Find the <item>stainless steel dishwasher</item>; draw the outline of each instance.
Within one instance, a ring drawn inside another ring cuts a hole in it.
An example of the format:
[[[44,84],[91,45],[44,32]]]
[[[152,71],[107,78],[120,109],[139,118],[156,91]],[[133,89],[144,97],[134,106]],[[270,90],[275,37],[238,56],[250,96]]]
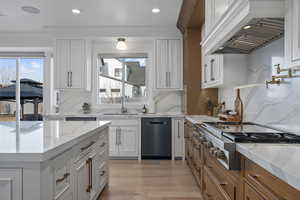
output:
[[[171,129],[171,118],[164,118],[158,117],[156,118],[142,118],[142,133],[141,139],[142,159],[171,159],[171,150],[172,148],[171,143],[172,139],[171,134],[172,130]]]

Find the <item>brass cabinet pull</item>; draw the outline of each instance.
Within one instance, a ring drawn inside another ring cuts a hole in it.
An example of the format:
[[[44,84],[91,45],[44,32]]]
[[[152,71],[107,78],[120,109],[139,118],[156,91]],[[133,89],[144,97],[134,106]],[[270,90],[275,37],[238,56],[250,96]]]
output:
[[[214,81],[215,79],[213,75],[214,71],[213,67],[214,69],[214,64],[215,60],[213,58],[210,62],[211,64],[211,75],[210,73],[211,77],[211,81]]]
[[[104,147],[106,144],[104,141],[100,146],[100,147]]]
[[[102,171],[100,175],[100,176],[104,176],[106,172],[107,171]]]
[[[94,143],[95,145],[95,141],[90,142],[87,146],[81,148],[81,151],[83,151],[87,149],[93,145]]]
[[[70,173],[65,173],[62,178],[60,178],[56,180],[56,184],[57,184],[64,181],[66,179],[70,176]]]
[[[70,87],[70,82],[69,84],[70,76],[70,72],[68,70],[67,75],[67,87]]]
[[[88,158],[88,161],[87,159],[86,163],[88,166],[88,175],[89,173],[88,178],[88,186],[86,190],[86,192],[90,193],[92,188],[92,158]]]
[[[72,70],[70,73],[70,87],[72,87]]]
[[[178,138],[180,138],[180,121],[177,122],[178,134]]]

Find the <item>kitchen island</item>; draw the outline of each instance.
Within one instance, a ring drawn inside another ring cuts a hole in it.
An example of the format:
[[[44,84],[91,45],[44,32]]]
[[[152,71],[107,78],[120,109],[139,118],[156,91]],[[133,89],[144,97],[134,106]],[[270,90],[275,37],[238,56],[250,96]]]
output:
[[[52,199],[63,200],[90,200],[97,199],[99,195],[108,182],[108,129],[111,122],[105,121],[90,121],[82,122],[80,121],[70,122],[54,120],[39,122],[30,122],[22,121],[18,123],[14,122],[0,122],[0,200],[48,200]]]

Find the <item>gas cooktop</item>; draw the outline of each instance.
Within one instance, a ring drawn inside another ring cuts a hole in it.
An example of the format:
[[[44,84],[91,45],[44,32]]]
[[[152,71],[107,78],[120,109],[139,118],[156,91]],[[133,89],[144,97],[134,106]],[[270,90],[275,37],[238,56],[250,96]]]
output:
[[[245,122],[246,123],[226,122],[206,122],[202,125],[214,135],[219,138],[224,137],[234,142],[239,142],[244,143],[248,142],[259,143],[300,143],[300,136],[291,133],[285,132],[280,131],[272,128],[257,124]]]

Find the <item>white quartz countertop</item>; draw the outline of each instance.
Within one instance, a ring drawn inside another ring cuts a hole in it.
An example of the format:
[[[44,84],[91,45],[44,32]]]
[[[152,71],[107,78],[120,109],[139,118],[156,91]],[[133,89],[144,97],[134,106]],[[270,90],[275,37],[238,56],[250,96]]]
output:
[[[212,122],[221,121],[216,117],[215,117],[204,115],[188,115],[184,117],[189,121],[194,124],[206,122]]]
[[[263,168],[275,176],[279,178],[295,188],[300,191],[300,169],[299,171],[300,163],[300,144],[273,144],[241,143],[237,143],[237,151]],[[218,118],[207,116],[203,116],[200,115],[196,116],[186,116],[186,119],[193,123],[201,123],[207,121],[218,121]],[[277,125],[272,127],[289,131],[300,132],[299,126],[298,127],[287,125]]]
[[[133,113],[119,114],[111,112],[112,113],[93,113],[89,114],[77,113],[55,114],[43,115],[48,119],[62,120],[66,117],[95,117],[100,120],[113,119],[133,119],[145,117],[176,117],[181,118],[185,117],[185,115],[181,113],[145,113],[147,114],[141,113]]]
[[[300,163],[300,144],[252,144],[238,143],[237,146],[237,151],[243,155],[268,171],[272,174],[284,181],[295,188],[300,191],[300,169],[299,171]]]
[[[0,122],[0,162],[5,161],[38,161],[40,162],[48,159],[66,150],[95,133],[104,129],[109,126],[110,122],[106,121],[92,121],[84,122],[80,121],[72,122],[50,120],[48,121],[38,122],[20,121],[20,128],[16,128],[16,122]]]

